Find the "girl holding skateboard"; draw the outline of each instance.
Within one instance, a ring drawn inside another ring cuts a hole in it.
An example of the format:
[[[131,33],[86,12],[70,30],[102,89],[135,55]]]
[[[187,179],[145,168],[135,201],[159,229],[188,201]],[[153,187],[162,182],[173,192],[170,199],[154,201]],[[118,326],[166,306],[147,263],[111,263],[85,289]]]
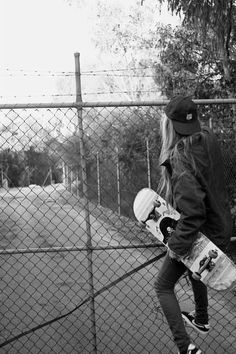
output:
[[[200,333],[205,334],[209,332],[208,304],[207,287],[200,281],[194,280],[189,271],[189,276],[192,286],[196,308],[189,312],[181,312],[174,290],[175,284],[187,269],[179,259],[190,251],[199,231],[203,233],[220,248],[225,251],[230,241],[232,222],[224,183],[223,168],[223,163],[220,149],[216,138],[211,130],[207,128],[201,128],[195,103],[189,97],[177,96],[170,101],[165,110],[166,115],[161,123],[162,147],[160,158],[160,162],[162,169],[162,177],[160,185],[160,193],[165,193],[166,198],[180,213],[180,219],[168,242],[168,251],[155,283],[155,289],[161,306],[171,330],[180,354],[199,354],[203,352],[193,344],[184,326],[184,321],[190,325]]]

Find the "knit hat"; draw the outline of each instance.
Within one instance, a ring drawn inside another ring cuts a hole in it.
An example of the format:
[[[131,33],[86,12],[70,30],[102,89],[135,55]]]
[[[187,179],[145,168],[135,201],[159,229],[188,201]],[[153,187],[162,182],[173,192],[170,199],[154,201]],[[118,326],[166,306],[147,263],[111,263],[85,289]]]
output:
[[[187,96],[186,97],[182,96],[176,96],[169,102],[165,109],[165,112],[168,118],[172,121],[174,128],[176,132],[182,135],[191,135],[201,131],[201,127],[198,118],[197,107],[195,103]]]

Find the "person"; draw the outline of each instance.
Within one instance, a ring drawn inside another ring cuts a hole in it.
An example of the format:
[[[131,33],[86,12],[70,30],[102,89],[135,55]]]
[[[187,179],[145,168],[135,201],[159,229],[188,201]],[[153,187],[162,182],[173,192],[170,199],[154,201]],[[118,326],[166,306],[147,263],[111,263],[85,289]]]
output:
[[[173,335],[174,340],[181,354],[198,354],[203,353],[191,340],[185,329],[185,322],[202,334],[207,334],[210,328],[208,313],[208,301],[207,288],[201,281],[192,279],[190,270],[189,275],[194,295],[195,307],[191,312],[182,312],[174,291],[175,284],[187,269],[180,259],[189,253],[199,231],[203,233],[225,252],[229,244],[231,235],[232,223],[226,189],[224,184],[223,167],[223,162],[220,148],[215,135],[209,128],[201,128],[196,104],[187,96],[175,96],[168,104],[165,109],[165,116],[161,123],[162,147],[160,157],[160,163],[162,170],[162,174],[160,186],[160,193],[164,193],[169,203],[179,211],[180,218],[168,241],[168,250],[154,285],[160,304]]]

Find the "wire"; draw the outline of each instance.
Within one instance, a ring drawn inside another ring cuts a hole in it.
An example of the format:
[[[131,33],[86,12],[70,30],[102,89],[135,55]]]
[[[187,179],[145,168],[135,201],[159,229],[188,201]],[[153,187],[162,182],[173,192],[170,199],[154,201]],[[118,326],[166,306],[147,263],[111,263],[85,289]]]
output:
[[[130,93],[145,93],[143,92],[148,93],[146,92],[150,93],[154,92],[155,93],[160,92],[157,90],[129,90],[125,91],[108,91],[92,93],[92,92],[83,93],[83,95],[98,94],[118,94],[127,93],[125,94]]]
[[[91,296],[87,298],[73,309],[67,313],[57,317],[44,323],[37,326],[21,333],[18,335],[2,343],[0,343],[0,348],[1,348],[11,343],[16,340],[20,339],[21,337],[25,336],[53,323],[62,319],[70,315],[86,303],[90,301],[91,300]],[[164,252],[157,256],[156,256],[143,264],[135,268],[121,277],[106,286],[94,293],[93,299],[94,298],[101,294],[113,286],[117,284],[138,271],[153,263],[165,256],[166,252],[164,250]],[[160,247],[159,243],[156,247]],[[144,247],[146,247],[145,244]]]
[[[74,94],[46,94],[48,95],[44,94],[39,94],[41,95],[5,95],[0,96],[1,99],[6,98],[18,98],[18,97],[22,98],[26,98],[41,97],[61,97],[66,96],[64,97],[68,96],[72,97],[76,95]]]
[[[124,94],[133,93],[157,93],[160,91],[156,90],[130,90],[126,91],[113,91],[95,92],[85,92],[81,94],[85,96],[88,95],[96,95],[115,94],[121,94],[126,93]],[[13,98],[22,97],[26,98],[41,97],[71,97],[75,96],[75,94],[71,94],[67,93],[69,94],[49,94],[31,95],[1,95],[0,98]]]
[[[75,75],[75,73],[74,72],[58,71],[52,72],[54,71],[46,71],[30,70],[18,69],[14,69],[4,68],[6,69],[1,69],[1,71],[6,71],[9,77],[10,76],[15,76],[17,75],[13,73],[19,73],[24,76],[31,76],[28,74],[32,74],[38,76],[68,76]],[[7,75],[1,74],[0,74],[1,76],[5,76]]]
[[[143,67],[135,67],[127,68],[111,69],[94,70],[86,71],[82,72],[83,74],[88,73],[92,73],[109,72],[130,71],[139,70],[152,69],[156,68],[153,66],[147,66]]]
[[[33,70],[15,69],[6,68],[4,69],[0,69],[2,71],[6,71],[7,75],[1,74],[0,75],[1,76],[16,76],[15,72],[16,73],[19,73],[24,76],[30,76],[31,73],[35,76],[74,76],[76,72],[70,71],[50,71],[52,70],[46,71]],[[101,75],[105,73],[120,72],[129,71],[144,70],[149,69],[153,69],[156,67],[151,66],[148,66],[144,67],[136,67],[130,68],[110,69],[92,70],[86,71],[86,70],[81,72],[81,75]]]
[[[152,77],[152,78],[156,76],[154,75],[136,75],[120,74],[115,74],[93,73],[82,73],[82,75],[87,76],[99,76],[116,77]]]

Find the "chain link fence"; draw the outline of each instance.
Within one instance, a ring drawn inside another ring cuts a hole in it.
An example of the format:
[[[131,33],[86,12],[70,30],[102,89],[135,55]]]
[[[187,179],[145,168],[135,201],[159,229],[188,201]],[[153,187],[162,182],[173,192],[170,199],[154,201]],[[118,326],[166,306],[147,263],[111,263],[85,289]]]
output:
[[[133,199],[140,188],[147,186],[156,189],[159,177],[158,159],[160,150],[159,121],[163,114],[163,103],[137,103],[91,104],[5,105],[0,107],[0,275],[0,353],[117,353],[173,353],[177,351],[154,291],[153,284],[161,264],[165,251],[148,233],[140,229],[135,222],[132,210]],[[205,353],[236,353],[236,291],[220,292],[209,290],[209,311],[212,328],[208,336],[203,338],[192,330],[188,330],[194,341]],[[232,213],[235,223],[236,205],[236,170],[235,127],[233,123],[233,106],[229,104],[212,104],[207,102],[199,106],[203,123],[214,129],[221,143],[224,155],[226,180],[229,193]],[[184,276],[175,288],[182,308],[189,311],[193,308],[192,292],[188,279]],[[236,260],[235,242],[231,243],[231,255]]]

